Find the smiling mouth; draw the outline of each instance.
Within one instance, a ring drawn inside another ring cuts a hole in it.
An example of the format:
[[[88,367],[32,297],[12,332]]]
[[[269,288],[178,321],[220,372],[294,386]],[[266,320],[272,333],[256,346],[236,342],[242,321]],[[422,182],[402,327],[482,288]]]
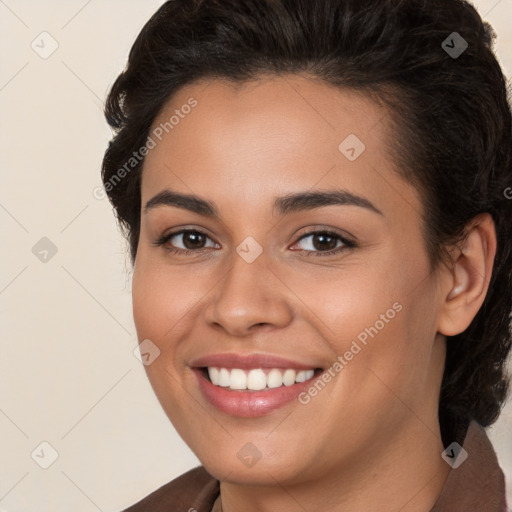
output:
[[[200,368],[201,373],[209,382],[215,386],[236,391],[261,391],[279,388],[284,386],[289,387],[295,384],[305,382],[313,379],[324,371],[320,368],[313,368],[305,370],[297,370],[290,368],[258,368],[250,369],[228,368],[210,366]]]

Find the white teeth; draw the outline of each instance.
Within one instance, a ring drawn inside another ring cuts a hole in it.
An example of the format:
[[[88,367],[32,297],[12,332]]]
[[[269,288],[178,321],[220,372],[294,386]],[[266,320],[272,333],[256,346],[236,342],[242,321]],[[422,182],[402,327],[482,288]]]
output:
[[[212,383],[216,385],[219,385],[220,381],[219,373],[220,373],[218,368],[213,367],[209,367],[208,370],[209,377]]]
[[[290,386],[294,384],[295,382],[296,375],[296,371],[292,369],[288,369],[284,372],[283,377],[283,384],[286,386]]]
[[[230,373],[227,369],[223,368],[222,367],[219,371],[219,380],[218,385],[224,387],[229,387],[230,385]]]
[[[296,376],[296,382],[304,382],[306,379],[307,381],[306,375],[306,371],[302,370],[298,372]]]
[[[302,370],[297,373],[297,375],[295,381],[298,382],[304,382],[312,378],[314,374],[314,370]]]
[[[247,389],[247,376],[243,370],[239,369],[232,369],[230,376],[230,388],[237,390],[243,390]]]
[[[281,371],[277,369],[272,369],[268,374],[266,377],[266,385],[270,388],[274,388],[281,387],[283,384],[283,380]]]
[[[231,369],[212,367],[208,367],[208,375],[213,385],[229,388],[235,390],[251,390],[255,391],[267,388],[277,388],[283,385],[290,386],[296,383],[304,382],[310,379],[314,376],[314,369],[297,371],[293,369],[287,369],[283,372],[282,370],[276,368],[272,369],[267,373],[262,369],[252,369],[248,371],[240,369]]]
[[[247,378],[247,388],[251,390],[260,390],[264,389],[267,385],[267,380],[264,372],[260,369],[253,369],[252,371],[251,369]]]

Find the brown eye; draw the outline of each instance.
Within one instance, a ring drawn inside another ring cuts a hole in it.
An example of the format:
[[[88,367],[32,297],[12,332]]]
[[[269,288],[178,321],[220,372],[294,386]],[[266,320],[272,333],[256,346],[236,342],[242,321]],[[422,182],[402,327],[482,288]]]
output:
[[[331,250],[337,247],[337,242],[336,237],[325,234],[314,234],[313,237],[313,247],[318,250]]]
[[[201,248],[204,246],[206,239],[205,235],[198,232],[190,231],[181,234],[184,245],[186,249],[196,249]]]
[[[348,243],[338,235],[333,233],[323,232],[314,232],[306,235],[301,238],[298,243],[302,243],[302,249],[308,251],[314,250],[319,251],[326,251],[335,249],[340,247],[337,243],[341,241],[341,245],[342,246]]]
[[[346,239],[342,236],[334,232],[324,231],[315,231],[303,235],[295,245],[307,256],[326,256],[339,253],[348,249],[354,248],[356,244]]]
[[[163,236],[153,244],[157,246],[165,246],[166,249],[172,252],[186,254],[184,253],[198,252],[203,249],[215,247],[217,246],[206,234],[196,230],[185,229],[177,232],[170,233]]]

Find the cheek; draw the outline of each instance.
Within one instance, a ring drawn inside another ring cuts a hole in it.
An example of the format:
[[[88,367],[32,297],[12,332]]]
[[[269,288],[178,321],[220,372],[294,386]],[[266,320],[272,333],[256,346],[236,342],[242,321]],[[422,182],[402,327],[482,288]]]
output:
[[[379,396],[386,393],[386,384],[400,393],[411,394],[420,386],[429,370],[429,359],[435,332],[435,309],[432,305],[434,298],[427,281],[415,289],[428,275],[427,267],[421,264],[421,259],[404,258],[401,262],[389,258],[387,266],[382,259],[379,264],[363,265],[329,274],[303,276],[293,284],[294,292],[307,307],[302,310],[328,343],[334,360],[339,356],[343,358],[347,367],[341,382],[345,382],[348,389],[359,389],[361,393]],[[288,283],[293,283],[291,274]]]
[[[400,290],[387,295],[381,290],[382,296],[386,296],[386,301],[377,300],[368,301],[365,314],[361,315],[355,307],[353,315],[358,315],[357,321],[351,324],[351,337],[338,343],[337,350],[348,361],[343,383],[343,396],[352,395],[351,407],[356,411],[361,404],[373,404],[375,410],[394,412],[398,417],[402,414],[408,415],[408,409],[403,403],[415,410],[421,410],[428,401],[426,398],[432,390],[429,386],[431,372],[437,372],[432,366],[432,350],[435,334],[435,312],[431,305],[432,297],[427,289],[410,294]]]
[[[158,357],[150,364],[144,367],[151,385],[162,406],[175,425],[185,421],[185,414],[177,411],[187,411],[191,407],[189,396],[184,391],[183,383],[179,382],[177,370],[182,366],[178,359],[178,346],[183,332],[189,332],[192,328],[193,314],[192,310],[198,299],[198,293],[190,286],[190,282],[180,271],[165,269],[146,258],[142,252],[137,255],[138,259],[134,268],[132,284],[133,315],[139,341],[148,339],[157,346],[160,352]],[[201,412],[195,409],[195,415]]]
[[[300,320],[305,319],[316,328],[338,353],[344,350],[348,342],[376,322],[381,323],[380,316],[390,310],[388,316],[394,318],[396,312],[393,308],[393,304],[400,301],[403,287],[400,273],[391,265],[386,265],[383,261],[367,264],[363,263],[357,258],[352,258],[334,267],[311,266],[303,270],[282,267],[276,271],[288,289],[294,293],[289,297],[293,302]]]
[[[139,339],[148,338],[157,340],[172,339],[171,333],[173,329],[181,330],[188,325],[194,309],[207,294],[209,281],[202,276],[183,268],[177,268],[171,269],[145,259],[143,255],[136,264],[133,275],[132,287],[133,315]]]

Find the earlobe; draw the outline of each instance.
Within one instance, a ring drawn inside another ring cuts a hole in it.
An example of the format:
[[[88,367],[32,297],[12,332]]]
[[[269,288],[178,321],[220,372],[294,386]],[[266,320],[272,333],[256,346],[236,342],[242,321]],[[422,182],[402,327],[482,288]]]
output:
[[[485,300],[492,272],[496,249],[496,236],[494,223],[490,214],[485,213],[476,217],[468,227],[466,236],[450,271],[445,298],[440,313],[438,331],[447,336],[453,336],[461,333],[468,327]]]

